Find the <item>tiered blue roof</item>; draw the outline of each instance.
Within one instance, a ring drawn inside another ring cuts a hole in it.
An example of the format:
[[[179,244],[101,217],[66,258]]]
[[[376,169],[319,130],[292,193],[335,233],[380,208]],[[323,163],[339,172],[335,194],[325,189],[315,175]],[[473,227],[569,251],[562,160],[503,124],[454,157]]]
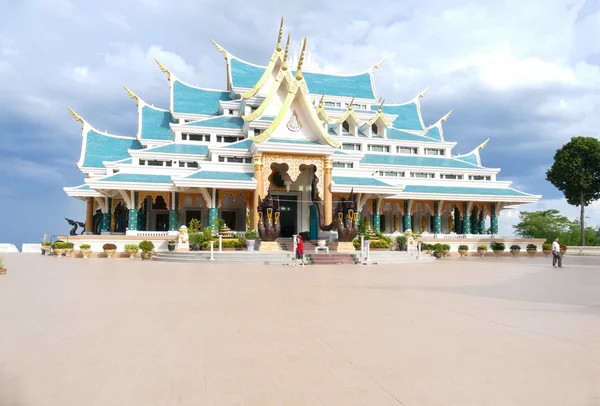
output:
[[[141,140],[160,140],[169,141],[173,139],[171,130],[169,124],[173,122],[172,117],[170,112],[145,105],[141,109]]]
[[[432,167],[455,168],[477,168],[477,166],[457,159],[449,158],[432,157],[424,156],[402,155],[378,154],[366,154],[360,162],[367,164],[397,165],[404,166],[419,166]]]
[[[130,149],[135,150],[142,149],[142,146],[138,140],[134,138],[122,137],[99,133],[95,129],[90,129],[87,133],[85,140],[83,161],[80,166],[87,168],[104,168],[103,161],[118,161],[126,158],[130,158],[128,151]]]
[[[442,141],[442,136],[440,131],[438,127],[436,126],[434,126],[430,128],[426,135],[426,136],[434,139],[440,141]]]
[[[176,143],[171,143],[169,144],[160,146],[145,150],[144,152],[153,153],[173,154],[196,155],[207,155],[209,151],[208,145],[203,145]]]
[[[397,118],[393,122],[393,127],[410,130],[424,130],[423,126],[420,119],[418,108],[416,102],[410,102],[402,105],[383,105],[382,110],[383,114],[390,114],[397,115]],[[371,110],[376,110],[380,107],[376,105],[372,105]]]
[[[440,140],[430,138],[427,134],[427,136],[418,135],[410,133],[391,127],[387,129],[387,138],[394,140],[410,141],[429,142],[435,142]]]
[[[225,172],[227,171],[205,171],[201,170],[190,175],[185,178],[190,179],[196,179],[219,180],[224,180],[247,181],[253,181],[253,173]]]
[[[186,126],[202,127],[213,128],[223,128],[240,129],[244,126],[244,121],[241,117],[237,116],[218,116],[218,117],[187,123]]]
[[[439,186],[411,185],[407,185],[404,190],[404,192],[411,193],[443,194],[477,195],[496,196],[529,196],[528,194],[509,188],[489,188],[467,187]]]
[[[460,160],[471,163],[471,164],[479,166],[477,160],[477,156],[475,152],[472,152],[472,153],[455,158]]]
[[[226,148],[231,149],[249,149],[253,143],[254,142],[250,139],[244,139],[246,140],[239,141],[228,145],[224,147]]]
[[[100,179],[97,181],[108,182],[122,182],[147,183],[168,184],[172,184],[171,176],[167,175],[140,174],[123,173],[117,173],[117,174]]]
[[[371,178],[355,177],[348,177],[334,176],[333,181],[338,185],[343,185],[366,186],[390,187],[390,185],[375,178],[369,177]]]
[[[376,99],[371,79],[371,74],[367,72],[354,75],[336,75],[320,73],[306,72],[302,72],[310,93],[317,94],[325,94],[333,96],[350,97],[354,97],[366,99]],[[263,73],[266,68],[246,62],[234,57],[230,57],[230,64],[231,76],[233,86],[243,88],[253,88],[262,76]]]
[[[226,91],[202,89],[188,85],[178,80],[174,80],[173,85],[173,103],[172,110],[176,113],[208,115],[219,115],[219,101],[224,101],[231,100],[230,94]]]

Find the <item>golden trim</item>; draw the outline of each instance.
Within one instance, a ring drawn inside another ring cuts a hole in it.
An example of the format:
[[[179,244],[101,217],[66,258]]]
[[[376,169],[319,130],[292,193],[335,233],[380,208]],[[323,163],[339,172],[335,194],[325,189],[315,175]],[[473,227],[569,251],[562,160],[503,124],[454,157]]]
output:
[[[278,77],[266,97],[256,110],[250,114],[246,116],[242,116],[244,121],[253,121],[261,115],[269,104],[272,99],[281,85]]]
[[[423,98],[426,94],[428,91],[430,87],[429,85],[427,88],[418,95],[418,98]]]
[[[291,37],[290,33],[288,33],[288,35],[285,49],[284,53],[283,60],[282,70],[287,71],[288,67],[288,64],[287,64],[289,49]]]
[[[276,49],[279,53],[282,50],[281,41],[283,34],[283,30],[284,18],[282,15],[281,19],[279,31],[277,44]]]
[[[477,147],[477,149],[481,149],[480,150],[484,149],[487,144],[490,140],[490,138],[487,139],[487,140],[482,143],[482,144]]]
[[[188,196],[189,197],[190,197],[192,204],[192,208],[202,207],[202,206],[198,201],[200,198],[202,205],[203,203],[204,207],[208,207],[205,200],[204,201],[204,196],[200,193],[180,193],[179,198],[177,210],[179,211],[184,207],[184,203]]]
[[[225,59],[227,59],[227,51],[215,41],[212,39],[210,39],[210,40],[219,52],[224,54],[225,55]]]
[[[138,194],[138,210],[141,209],[143,202],[146,197],[150,196],[153,204],[156,204],[157,197],[162,197],[166,204],[168,210],[171,210],[171,192],[153,192],[139,191]]]
[[[286,97],[283,104],[275,118],[266,130],[257,136],[250,136],[249,138],[256,143],[262,142],[268,139],[269,137],[278,126],[285,116],[286,112],[288,111],[295,96],[298,88],[297,82],[294,82],[291,86]]]
[[[266,195],[270,182],[269,178],[273,171],[270,167],[274,164],[287,164],[288,168],[287,173],[292,181],[293,183],[297,180],[301,173],[300,168],[303,165],[314,165],[316,168],[315,174],[318,178],[317,189],[321,198],[323,195],[323,191],[325,179],[324,165],[324,161],[323,157],[315,156],[292,155],[270,154],[263,154],[263,160],[264,168],[267,168],[263,172],[263,191],[260,191],[262,196]],[[275,189],[272,185],[270,189]],[[285,188],[281,188],[281,190],[285,190]]]
[[[452,112],[452,110],[450,110],[447,114],[440,119],[440,122],[446,122],[448,119]]]
[[[300,56],[298,62],[297,70],[296,75],[296,80],[301,81],[299,80],[303,80],[302,70],[302,66],[304,62],[305,57],[306,47],[307,38],[305,36],[302,45]]]
[[[161,70],[163,73],[167,73],[168,76],[168,80],[171,81],[172,79],[172,75],[171,71],[162,64],[155,58],[154,59],[159,66]]]
[[[385,59],[385,58],[379,61],[379,62],[375,64],[371,67],[371,71],[375,71],[373,70],[380,68],[383,63],[384,63]]]
[[[81,123],[82,125],[82,130],[84,129],[85,121],[82,117],[78,115],[75,111],[68,106],[67,107],[68,109],[71,113],[75,120]]]
[[[136,101],[136,105],[138,105],[139,107],[140,98],[124,84],[122,84],[122,85],[128,94],[130,98],[137,100]]]
[[[348,119],[348,117],[353,116],[351,117],[355,120],[356,124],[361,124],[362,122],[363,121],[358,118],[353,110],[349,108],[346,112],[341,118],[337,120],[338,123],[342,123]]]
[[[307,95],[303,93],[302,96],[307,106],[308,114],[316,127],[317,127],[320,134],[331,147],[338,148],[342,145],[332,138],[324,128],[317,115],[314,109],[310,105],[310,101]]]

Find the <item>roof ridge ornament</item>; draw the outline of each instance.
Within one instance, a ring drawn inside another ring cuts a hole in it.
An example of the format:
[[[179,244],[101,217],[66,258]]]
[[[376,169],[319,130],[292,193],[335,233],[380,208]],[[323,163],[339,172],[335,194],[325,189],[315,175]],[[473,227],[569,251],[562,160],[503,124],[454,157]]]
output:
[[[450,110],[447,114],[440,119],[440,122],[446,122],[448,119],[452,112],[452,110]]]
[[[324,101],[324,96],[325,96],[323,93],[319,102],[318,107],[321,107],[322,109]]]
[[[72,109],[68,106],[67,107],[68,109],[72,115],[75,120],[82,123],[82,131],[83,129],[85,124],[85,120],[80,116]]]
[[[163,73],[167,73],[168,77],[168,79],[170,82],[172,78],[172,74],[171,71],[162,64],[155,58],[154,59],[159,66],[161,70]]]
[[[304,62],[306,49],[306,44],[307,40],[305,36],[302,42],[302,44],[301,53],[298,61],[298,65],[297,69],[296,78],[297,81],[303,80],[302,70],[302,66]]]
[[[382,113],[382,108],[384,104],[385,100],[385,98],[384,100],[383,97],[380,105],[377,111],[378,113]]]
[[[213,43],[213,44],[217,50],[219,52],[224,54],[224,58],[227,59],[227,51],[215,41],[212,39],[209,40]]]
[[[378,62],[372,66],[371,70],[374,70],[380,68],[383,63],[384,63],[385,59],[384,57],[383,59],[382,59]]]
[[[482,144],[477,147],[477,149],[482,150],[484,149],[487,144],[490,140],[490,138],[487,139],[487,140],[482,143]]]
[[[139,107],[140,98],[124,84],[122,84],[122,85],[128,94],[130,98],[135,99],[136,101],[136,105],[138,105]]]
[[[287,71],[288,67],[288,57],[290,42],[291,38],[291,34],[289,32],[288,35],[285,49],[284,53],[283,60],[282,70]]]
[[[418,98],[423,98],[427,93],[430,87],[429,85],[427,88],[418,95]]]
[[[282,46],[281,42],[283,35],[283,30],[284,18],[282,15],[281,19],[279,31],[277,44],[276,49],[279,52],[283,51],[282,50]]]
[[[349,104],[348,109],[349,110],[353,110],[353,106],[355,98],[354,96]]]

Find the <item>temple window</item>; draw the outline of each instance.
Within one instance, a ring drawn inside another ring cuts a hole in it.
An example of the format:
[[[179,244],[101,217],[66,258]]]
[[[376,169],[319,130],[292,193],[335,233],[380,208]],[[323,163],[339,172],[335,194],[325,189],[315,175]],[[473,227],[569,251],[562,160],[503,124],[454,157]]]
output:
[[[353,163],[335,162],[333,164],[333,168],[339,168],[344,169],[348,168],[349,169],[353,168]]]
[[[361,144],[357,144],[345,143],[342,145],[342,149],[345,150],[361,151]]]
[[[442,174],[439,176],[443,179],[461,180],[465,178],[464,177],[463,175],[449,174]]]
[[[386,145],[369,145],[369,151],[374,152],[385,152],[389,153],[390,151],[390,147]]]
[[[403,177],[405,176],[405,172],[389,171],[379,171],[376,173],[380,176],[391,177]]]
[[[377,135],[378,133],[378,128],[377,124],[373,123],[375,124],[372,124],[371,128],[372,132],[372,134]]]
[[[475,175],[469,175],[469,180],[484,181],[489,181],[491,180],[491,176]]]
[[[255,128],[254,131],[254,136],[256,136],[260,135],[261,131],[261,129]]]
[[[210,142],[210,135],[208,134],[196,134],[182,133],[182,140],[186,140],[198,142]]]
[[[240,139],[244,139],[241,137],[233,136],[229,136],[217,135],[217,142],[229,143],[233,143],[242,140]]]
[[[445,155],[445,150],[443,149],[438,149],[426,148],[425,150],[425,154],[428,155]]]
[[[350,132],[350,126],[347,120],[343,122],[342,125],[343,132],[348,133]]]
[[[411,172],[411,177],[414,178],[434,178],[434,173],[415,172]]]
[[[398,147],[397,150],[398,153],[403,154],[418,154],[418,148],[414,147]]]
[[[179,167],[182,168],[186,168],[184,167],[191,168],[198,168],[198,163],[196,162],[189,162],[179,161]]]
[[[141,159],[139,161],[139,165],[146,165],[146,161]]]
[[[334,102],[329,101],[325,101],[324,104],[325,107],[336,107],[336,103]]]
[[[252,163],[252,158],[250,157],[227,157],[219,156],[219,162],[238,163],[244,163],[248,164]]]

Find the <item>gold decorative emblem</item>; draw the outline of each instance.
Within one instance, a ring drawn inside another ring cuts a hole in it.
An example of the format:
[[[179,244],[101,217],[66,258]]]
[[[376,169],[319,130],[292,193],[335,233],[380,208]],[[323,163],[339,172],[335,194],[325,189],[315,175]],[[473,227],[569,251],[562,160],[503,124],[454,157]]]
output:
[[[290,131],[295,132],[299,131],[302,127],[302,125],[298,118],[295,110],[294,110],[287,124],[287,127]]]

